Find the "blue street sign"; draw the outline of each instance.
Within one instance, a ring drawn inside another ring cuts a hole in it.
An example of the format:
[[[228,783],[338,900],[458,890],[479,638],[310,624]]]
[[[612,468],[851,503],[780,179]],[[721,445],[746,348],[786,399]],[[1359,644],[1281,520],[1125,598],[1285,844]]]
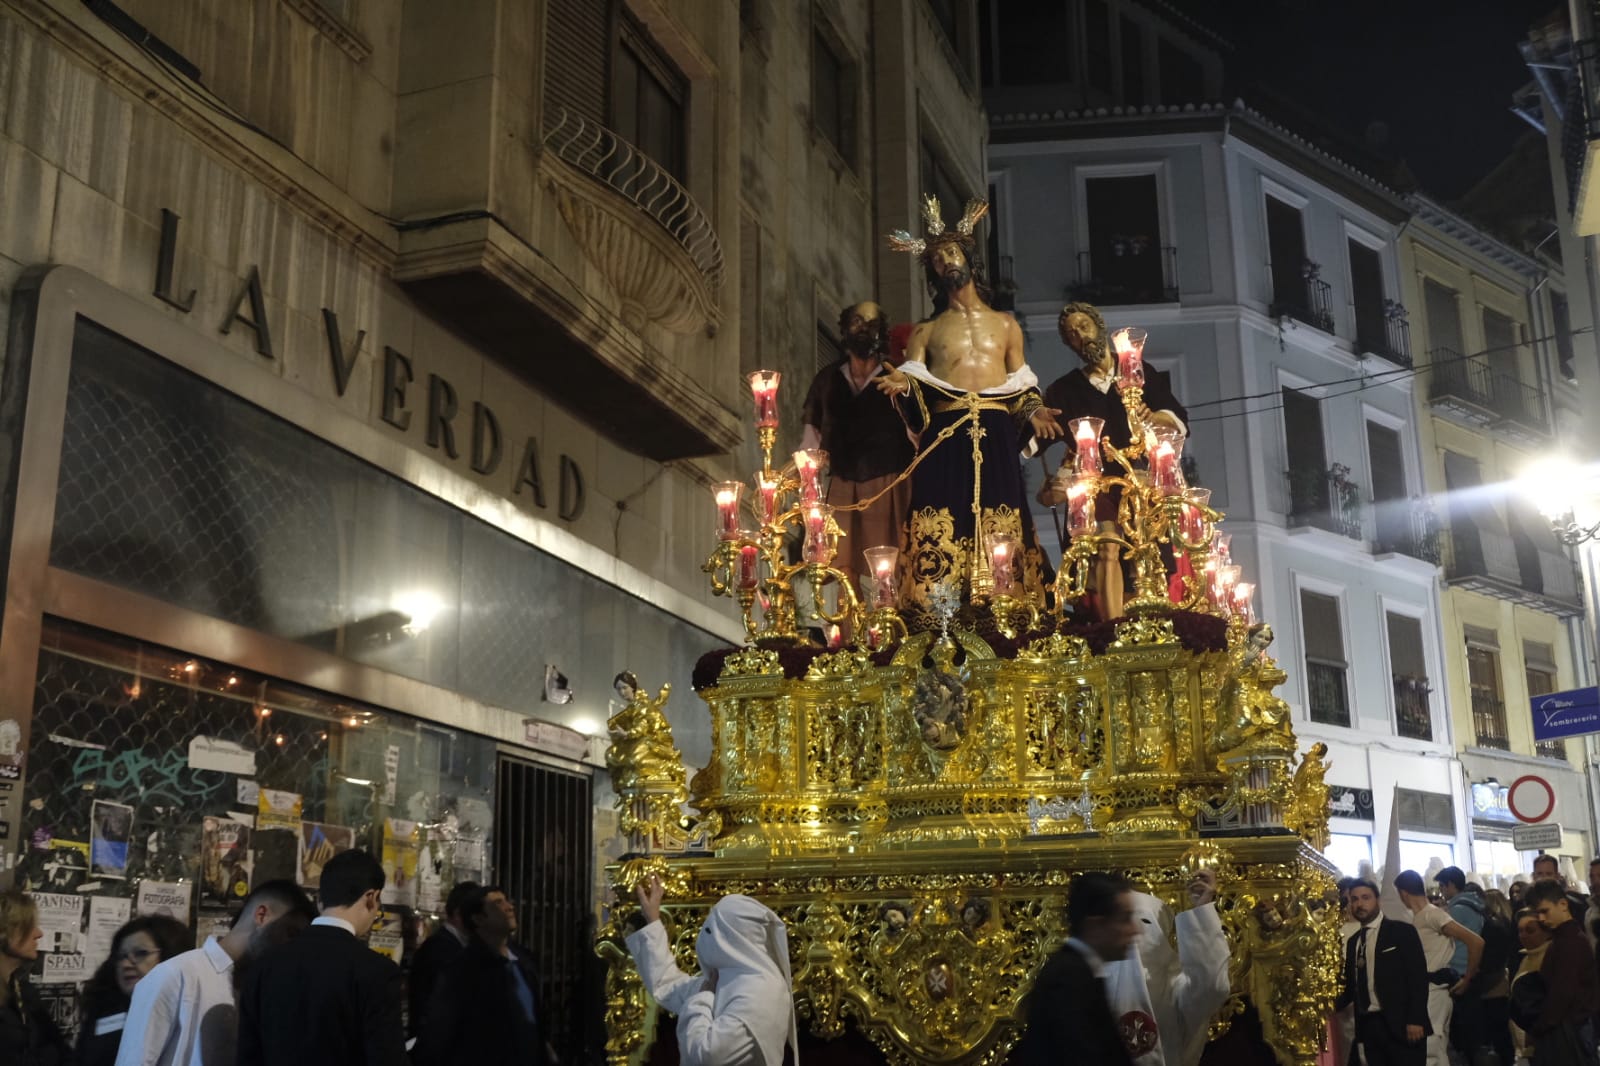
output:
[[[1531,702],[1535,741],[1553,740],[1600,732],[1600,688],[1590,687],[1553,693],[1534,697]]]

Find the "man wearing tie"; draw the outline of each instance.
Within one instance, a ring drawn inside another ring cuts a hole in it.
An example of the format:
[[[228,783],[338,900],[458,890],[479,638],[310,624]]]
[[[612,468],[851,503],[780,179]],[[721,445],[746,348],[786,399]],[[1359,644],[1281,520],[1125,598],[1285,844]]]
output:
[[[1024,1006],[1027,1029],[1010,1057],[1010,1066],[1043,1066],[1070,1061],[1076,1066],[1132,1066],[1132,1059],[1110,1008],[1105,972],[1106,964],[1123,959],[1138,934],[1132,887],[1126,880],[1109,874],[1092,872],[1077,876],[1071,885],[1068,906],[1069,941],[1042,968]]]
[[[1346,943],[1344,983],[1337,1005],[1354,1004],[1355,1038],[1349,1063],[1360,1066],[1358,1048],[1365,1052],[1365,1066],[1422,1066],[1426,1052],[1424,1041],[1429,1031],[1427,1004],[1428,976],[1420,939],[1413,925],[1384,918],[1379,907],[1377,885],[1363,879],[1351,887],[1349,895],[1350,915],[1360,925]]]

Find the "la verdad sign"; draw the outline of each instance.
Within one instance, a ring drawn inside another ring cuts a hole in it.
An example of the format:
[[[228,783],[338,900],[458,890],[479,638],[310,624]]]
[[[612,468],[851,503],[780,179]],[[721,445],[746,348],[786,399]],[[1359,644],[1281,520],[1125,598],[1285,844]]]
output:
[[[1600,688],[1590,687],[1551,693],[1534,697],[1531,702],[1534,737],[1536,741],[1554,740],[1600,732]]]

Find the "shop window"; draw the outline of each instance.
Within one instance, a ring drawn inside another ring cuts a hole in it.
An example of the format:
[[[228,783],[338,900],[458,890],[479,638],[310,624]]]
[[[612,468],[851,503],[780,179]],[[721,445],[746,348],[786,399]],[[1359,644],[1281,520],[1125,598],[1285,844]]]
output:
[[[1430,883],[1430,872],[1455,864],[1453,844],[1441,841],[1402,838],[1399,842],[1401,868],[1415,871],[1424,876],[1425,883]]]
[[[623,139],[634,145],[680,182],[686,181],[686,114],[689,82],[635,19],[624,11],[620,18],[620,29],[611,72],[611,128]]]
[[[1323,855],[1338,868],[1343,875],[1352,877],[1360,875],[1363,864],[1371,865],[1372,860],[1371,837],[1362,835],[1331,833],[1328,846],[1323,850]]]
[[[1347,727],[1352,724],[1347,692],[1347,667],[1342,640],[1339,601],[1333,596],[1301,590],[1301,606],[1310,719],[1317,723]]]
[[[1478,747],[1509,750],[1505,708],[1499,673],[1498,650],[1482,639],[1474,640],[1470,638],[1466,649],[1469,672],[1469,686],[1475,738]]]
[[[812,117],[814,130],[835,149],[847,166],[854,167],[856,160],[856,100],[857,68],[843,57],[842,53],[823,32],[814,30],[812,48]]]

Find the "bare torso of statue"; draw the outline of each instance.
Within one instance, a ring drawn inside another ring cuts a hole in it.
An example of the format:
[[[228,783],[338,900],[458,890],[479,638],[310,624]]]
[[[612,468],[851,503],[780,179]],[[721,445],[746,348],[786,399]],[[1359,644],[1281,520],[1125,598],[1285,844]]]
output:
[[[976,392],[1002,385],[1010,374],[1024,365],[1021,328],[1013,316],[992,309],[971,289],[969,268],[959,246],[946,244],[933,253],[933,266],[942,278],[961,281],[946,311],[916,326],[907,343],[907,359],[925,364],[934,376],[959,389]]]

